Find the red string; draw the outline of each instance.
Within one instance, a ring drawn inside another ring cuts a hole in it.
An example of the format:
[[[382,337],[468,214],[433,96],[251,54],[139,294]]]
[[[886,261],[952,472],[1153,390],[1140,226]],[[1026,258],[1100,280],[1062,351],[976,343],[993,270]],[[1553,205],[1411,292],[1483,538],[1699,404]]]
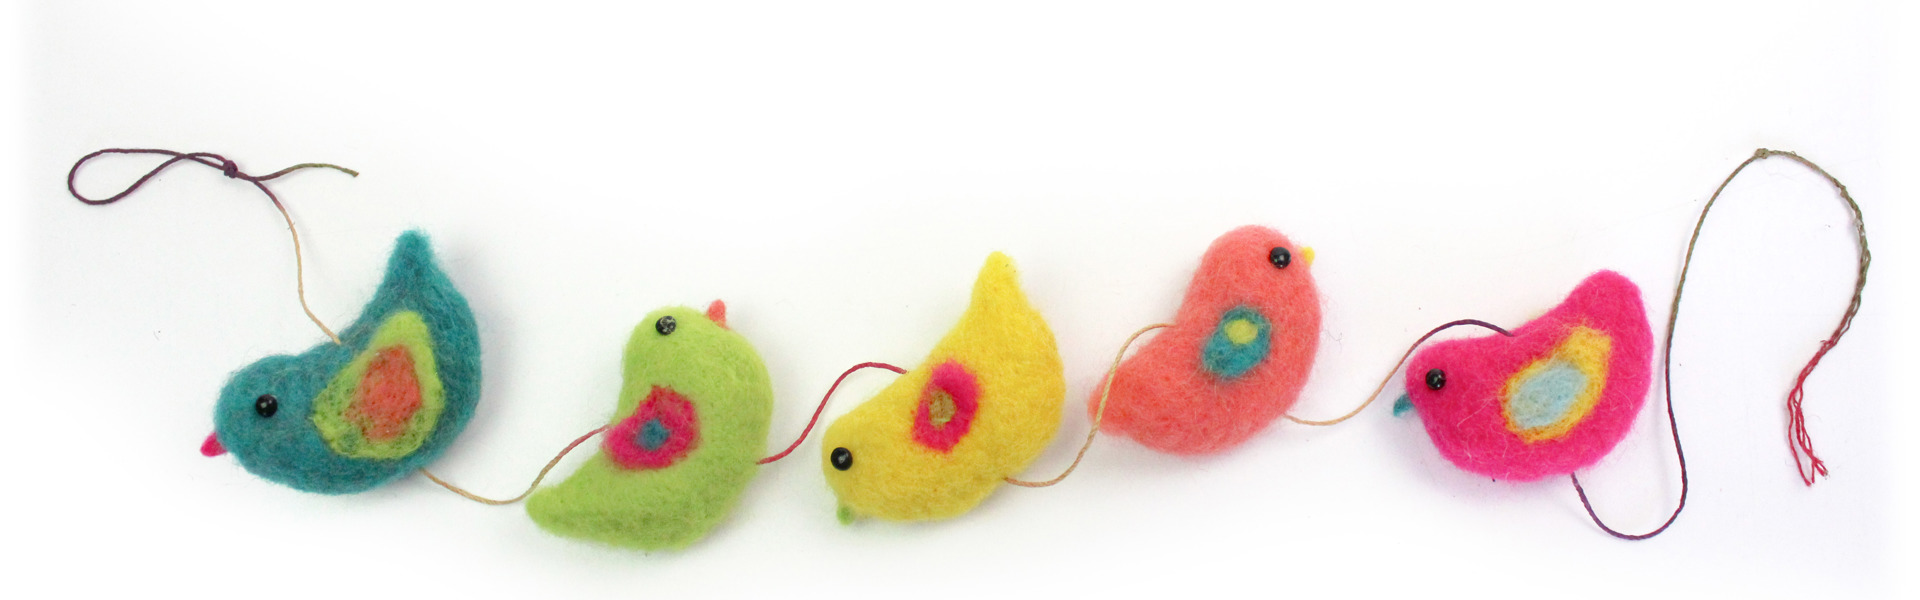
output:
[[[866,362],[851,367],[838,377],[828,390],[800,435],[791,445],[778,454],[762,459],[755,464],[763,465],[778,461],[791,453],[805,440],[823,412],[827,402],[833,395],[842,382],[855,372],[867,368],[880,368],[892,371],[897,374],[905,374],[905,369],[889,364],[877,362]]]
[[[1804,483],[1809,486],[1813,485],[1817,477],[1829,475],[1824,462],[1815,455],[1802,406],[1805,382],[1826,353],[1837,344],[1839,337],[1846,332],[1855,313],[1850,310],[1845,316],[1841,326],[1832,337],[1822,343],[1821,347],[1797,377],[1795,384],[1788,396],[1789,426],[1789,436],[1794,457]],[[1808,460],[1803,462],[1800,457],[1803,452]]]

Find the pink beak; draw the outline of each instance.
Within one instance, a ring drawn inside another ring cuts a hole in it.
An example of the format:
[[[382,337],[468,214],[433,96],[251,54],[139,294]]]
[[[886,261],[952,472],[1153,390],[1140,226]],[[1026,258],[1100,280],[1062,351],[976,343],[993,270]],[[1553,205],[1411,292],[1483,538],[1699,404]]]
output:
[[[208,457],[215,457],[226,453],[227,451],[217,438],[217,434],[209,434],[200,449],[202,455]]]

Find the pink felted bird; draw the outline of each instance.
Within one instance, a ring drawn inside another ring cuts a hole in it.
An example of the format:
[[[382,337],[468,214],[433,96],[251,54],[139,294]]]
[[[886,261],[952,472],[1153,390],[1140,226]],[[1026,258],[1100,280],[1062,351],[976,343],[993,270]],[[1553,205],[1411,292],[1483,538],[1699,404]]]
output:
[[[1619,273],[1602,270],[1588,277],[1556,308],[1506,335],[1453,340],[1433,344],[1414,356],[1406,370],[1406,393],[1394,413],[1403,412],[1411,404],[1440,453],[1461,469],[1503,480],[1530,480],[1573,472],[1601,459],[1625,436],[1646,397],[1651,380],[1652,336],[1638,287]]]

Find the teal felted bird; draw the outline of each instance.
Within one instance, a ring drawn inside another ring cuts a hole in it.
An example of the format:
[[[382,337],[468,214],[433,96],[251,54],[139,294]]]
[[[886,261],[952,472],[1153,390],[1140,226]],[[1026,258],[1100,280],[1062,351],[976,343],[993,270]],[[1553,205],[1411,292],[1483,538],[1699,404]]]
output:
[[[204,442],[201,453],[209,457],[231,452],[247,470],[263,478],[311,493],[346,494],[372,489],[425,466],[439,456],[466,425],[477,403],[482,378],[477,328],[467,302],[438,267],[426,237],[416,230],[399,236],[380,287],[359,318],[339,336],[339,343],[324,343],[298,355],[268,356],[236,372],[221,392],[214,416],[216,429]]]

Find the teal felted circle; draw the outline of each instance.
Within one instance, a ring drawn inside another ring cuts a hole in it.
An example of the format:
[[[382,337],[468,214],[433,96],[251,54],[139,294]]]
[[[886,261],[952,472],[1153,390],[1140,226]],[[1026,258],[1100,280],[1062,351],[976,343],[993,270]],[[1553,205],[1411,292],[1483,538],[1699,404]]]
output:
[[[1239,377],[1260,364],[1269,353],[1272,330],[1271,322],[1256,310],[1246,306],[1240,306],[1224,312],[1217,323],[1214,331],[1202,348],[1202,364],[1204,369],[1220,377],[1229,379]]]
[[[647,421],[643,427],[639,437],[639,443],[642,448],[651,451],[657,450],[667,442],[671,436],[671,432],[659,419],[655,418]]]

